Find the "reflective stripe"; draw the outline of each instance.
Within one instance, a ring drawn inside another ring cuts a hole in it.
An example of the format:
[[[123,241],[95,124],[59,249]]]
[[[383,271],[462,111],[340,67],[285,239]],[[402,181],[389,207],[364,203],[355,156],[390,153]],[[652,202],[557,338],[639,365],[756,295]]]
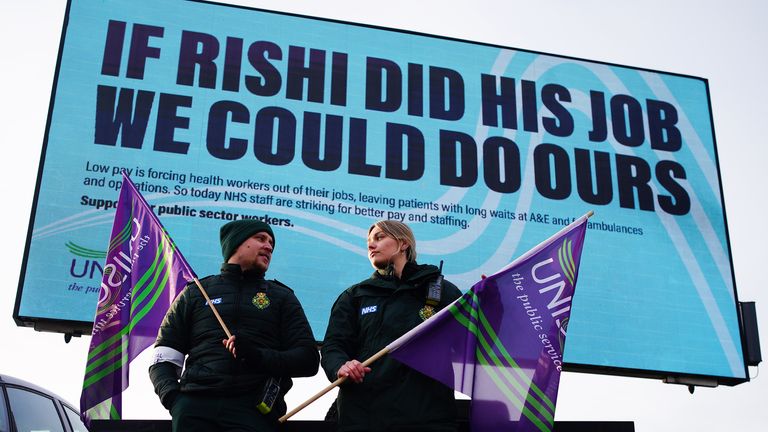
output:
[[[152,365],[163,362],[168,362],[174,364],[178,369],[177,374],[181,375],[180,374],[181,369],[184,363],[185,355],[179,351],[165,346],[156,346],[153,351],[152,359],[150,365]]]

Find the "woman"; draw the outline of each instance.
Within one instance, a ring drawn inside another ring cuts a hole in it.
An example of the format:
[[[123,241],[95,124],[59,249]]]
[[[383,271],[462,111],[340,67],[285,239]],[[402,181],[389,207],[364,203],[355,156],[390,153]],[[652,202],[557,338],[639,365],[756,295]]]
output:
[[[386,356],[367,367],[362,366],[362,362],[461,295],[456,286],[440,277],[440,269],[432,265],[421,265],[416,262],[416,241],[410,228],[401,222],[386,220],[374,223],[368,230],[368,258],[375,271],[371,277],[350,287],[341,293],[333,307],[321,352],[323,369],[331,382],[341,377],[347,377],[347,381],[340,386],[337,402],[339,431],[456,431],[454,393],[452,389]],[[430,290],[430,283],[439,282],[440,290]]]

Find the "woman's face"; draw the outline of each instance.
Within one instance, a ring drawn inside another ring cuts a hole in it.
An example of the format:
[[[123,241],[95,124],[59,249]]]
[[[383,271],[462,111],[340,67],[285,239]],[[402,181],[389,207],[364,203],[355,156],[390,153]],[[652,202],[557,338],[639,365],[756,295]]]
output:
[[[367,243],[368,245],[368,257],[372,266],[377,269],[386,269],[389,264],[395,264],[401,260],[406,261],[404,250],[401,250],[401,244],[397,240],[383,232],[379,227],[375,226],[368,235]]]

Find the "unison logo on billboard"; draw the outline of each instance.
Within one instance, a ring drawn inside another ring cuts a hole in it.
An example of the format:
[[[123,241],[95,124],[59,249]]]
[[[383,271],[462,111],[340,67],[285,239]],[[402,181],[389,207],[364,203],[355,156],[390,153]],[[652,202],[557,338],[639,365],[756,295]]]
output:
[[[106,252],[83,247],[69,240],[65,245],[68,250],[74,255],[71,262],[69,275],[77,279],[85,278],[92,279],[96,278],[101,279],[103,275],[103,269],[101,263],[106,256]]]

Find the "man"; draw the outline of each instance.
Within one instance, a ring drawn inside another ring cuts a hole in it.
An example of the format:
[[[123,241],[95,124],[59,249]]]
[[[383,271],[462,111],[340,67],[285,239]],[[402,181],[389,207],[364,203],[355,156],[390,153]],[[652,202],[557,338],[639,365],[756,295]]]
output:
[[[212,304],[208,306],[200,289],[193,284],[188,285],[169,309],[159,330],[149,374],[161,402],[171,413],[174,431],[188,432],[229,430],[248,431],[272,431],[277,429],[277,419],[287,410],[283,398],[292,385],[290,377],[314,376],[318,370],[319,356],[310,327],[300,304],[291,289],[275,280],[265,280],[264,276],[269,267],[275,243],[275,236],[269,224],[256,220],[236,220],[221,227],[220,238],[224,262],[220,274],[203,278],[201,282]],[[233,335],[228,339],[212,310],[214,306]]]

